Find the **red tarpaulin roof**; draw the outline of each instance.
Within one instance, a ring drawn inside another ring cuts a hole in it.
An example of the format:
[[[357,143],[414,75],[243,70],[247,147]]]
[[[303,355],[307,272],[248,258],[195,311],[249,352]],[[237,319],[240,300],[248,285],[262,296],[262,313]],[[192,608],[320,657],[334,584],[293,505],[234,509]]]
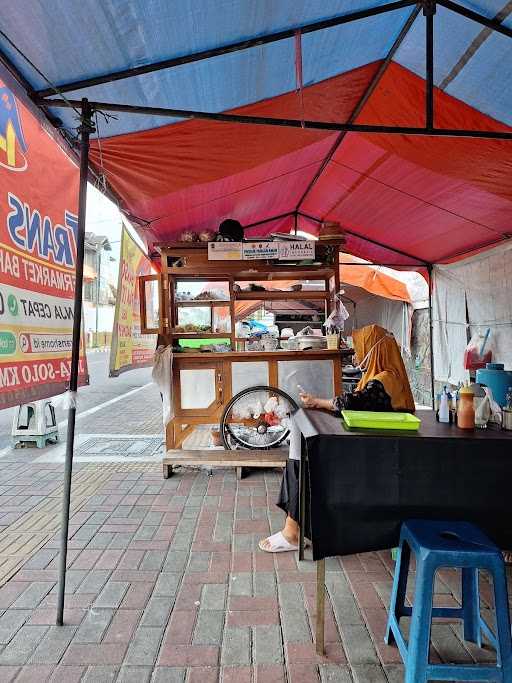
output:
[[[512,190],[512,145],[509,141],[347,134],[321,177],[302,203],[304,213],[322,220],[336,220],[356,235],[348,235],[346,251],[376,262],[412,264],[416,261],[441,262],[497,241],[510,225]],[[294,210],[337,136],[322,132],[203,121],[190,121],[101,141],[101,162],[113,187],[126,199],[129,212],[151,223],[149,235],[157,242],[176,239],[184,228],[216,228],[221,219],[232,215],[245,225]],[[391,64],[357,122],[376,124],[423,125],[424,81],[397,64]],[[305,118],[328,120],[345,120],[376,68],[374,64],[305,89]],[[437,93],[437,126],[446,128],[503,129],[508,128],[444,93]],[[247,114],[293,118],[299,116],[296,93],[235,110]],[[260,236],[293,225],[292,215],[278,223],[263,224],[254,232]],[[100,165],[100,151],[96,143],[91,156]],[[316,232],[314,224],[305,225],[299,217],[299,228]],[[366,242],[367,238],[382,243],[382,247]]]
[[[96,116],[90,157],[96,173],[102,174],[150,247],[153,242],[175,241],[184,229],[216,229],[220,221],[230,216],[251,227],[246,236],[263,236],[273,231],[299,229],[315,233],[321,220],[337,220],[347,229],[347,252],[375,262],[412,267],[454,260],[509,238],[512,211],[512,142],[508,140],[337,132],[228,122],[118,113],[113,117]],[[81,98],[114,103],[327,122],[413,126],[425,125],[425,16],[412,2],[391,3],[393,11],[379,12],[388,0],[328,0],[324,3],[284,0],[269,5],[237,0],[152,3],[141,0],[104,0],[92,14],[80,0],[52,4],[34,0],[32,13],[21,13],[15,0],[3,4],[0,49],[31,90],[53,97]],[[496,0],[461,0],[448,6],[439,0],[433,22],[435,127],[512,132],[512,33],[509,16]],[[49,107],[69,135],[76,129],[76,113],[69,109]],[[374,15],[348,23],[335,23],[350,13],[369,11]],[[247,48],[222,51],[243,40],[253,41]],[[326,28],[310,27],[324,21],[335,21]],[[167,60],[170,65],[161,70],[151,67]],[[285,35],[267,40],[269,34],[285,31]],[[306,27],[298,43],[296,27]]]

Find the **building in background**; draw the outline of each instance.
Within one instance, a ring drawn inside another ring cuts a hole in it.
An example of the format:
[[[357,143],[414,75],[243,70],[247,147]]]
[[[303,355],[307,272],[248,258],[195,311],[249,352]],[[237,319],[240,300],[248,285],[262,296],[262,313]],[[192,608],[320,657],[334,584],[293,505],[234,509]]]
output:
[[[118,261],[111,256],[112,246],[108,238],[104,235],[97,235],[92,232],[85,232],[84,274],[84,287],[83,291],[84,307],[84,321],[87,347],[110,346],[114,315],[116,295]]]

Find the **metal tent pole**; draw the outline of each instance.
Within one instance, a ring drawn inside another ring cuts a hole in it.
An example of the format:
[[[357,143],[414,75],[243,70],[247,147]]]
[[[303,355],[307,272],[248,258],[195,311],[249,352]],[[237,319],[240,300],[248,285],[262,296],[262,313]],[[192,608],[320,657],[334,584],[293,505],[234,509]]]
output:
[[[433,272],[433,267],[430,263],[428,267],[428,273],[429,279],[428,283],[429,289],[429,331],[430,353],[430,363],[431,385],[432,403],[432,407],[435,408],[435,387],[434,364],[433,339],[433,315],[432,294],[433,280],[432,276]]]
[[[435,137],[458,137],[480,139],[512,140],[512,130],[482,130],[435,128],[429,129],[425,127],[408,126],[342,123],[329,121],[291,119],[220,112],[190,110],[162,107],[143,106],[109,102],[91,101],[90,104],[96,111],[125,113],[175,118],[205,120],[252,125],[287,127],[302,129],[359,133],[371,134],[424,136]],[[35,102],[40,106],[48,106],[62,108],[74,108],[81,105],[80,100],[66,99],[58,99],[46,100],[42,98],[36,98]]]
[[[420,11],[420,5],[417,5],[409,16],[388,53],[370,82],[357,104],[348,120],[349,123],[354,123],[360,114],[379,84],[393,58],[407,35]],[[324,159],[320,167],[297,203],[297,211],[299,211],[306,198],[320,179],[330,162],[345,139],[346,133],[340,133]]]
[[[402,9],[416,4],[416,0],[395,0],[395,1],[336,16],[311,23],[298,25],[294,27],[269,34],[262,35],[226,45],[182,56],[143,65],[71,82],[40,90],[35,93],[41,97],[52,97],[57,91],[61,93],[72,92],[82,89],[121,80],[176,67],[255,47],[259,47],[283,40],[293,38],[298,30],[302,34],[312,33]]]
[[[434,127],[434,15],[436,11],[436,5],[435,0],[424,0],[423,12],[426,19],[426,91],[425,95],[426,105],[426,128],[431,131]]]
[[[80,138],[80,167],[78,213],[78,223],[76,239],[76,272],[72,342],[72,353],[69,384],[70,402],[68,413],[67,436],[62,507],[61,537],[59,563],[57,615],[56,620],[57,625],[62,626],[63,622],[67,557],[70,503],[73,457],[76,411],[76,394],[78,386],[80,346],[81,335],[84,246],[89,147],[89,141],[90,133],[94,131],[94,125],[92,121],[92,110],[89,101],[85,97],[81,103],[81,123],[79,128]]]

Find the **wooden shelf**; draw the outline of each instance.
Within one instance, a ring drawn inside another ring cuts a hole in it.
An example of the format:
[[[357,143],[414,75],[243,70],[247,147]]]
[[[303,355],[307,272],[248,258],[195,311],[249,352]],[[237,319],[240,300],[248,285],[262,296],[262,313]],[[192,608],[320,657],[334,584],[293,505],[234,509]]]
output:
[[[292,351],[280,349],[274,351],[236,351],[214,352],[203,352],[197,351],[182,353],[176,353],[173,358],[173,362],[178,362],[182,359],[201,359],[205,360],[220,359],[250,362],[248,361],[293,360],[320,360],[346,357],[353,354],[353,350],[349,349],[329,350],[330,349],[318,350]]]
[[[284,467],[288,459],[288,449],[253,450],[243,449],[230,451],[214,448],[198,450],[188,450],[168,449],[162,461],[164,478],[172,477],[173,467],[180,466],[201,465],[225,467],[237,467],[238,471],[238,478],[242,477],[241,467],[258,467],[267,468]]]
[[[168,274],[180,282],[201,280],[226,281],[232,279],[236,282],[247,282],[265,280],[279,281],[286,280],[323,280],[333,277],[336,269],[334,264],[330,267],[324,264],[308,265],[294,265],[288,263],[280,266],[257,261],[210,261],[199,264],[186,265],[179,267],[168,266]]]
[[[182,307],[207,307],[212,306],[225,307],[229,307],[230,303],[229,299],[227,300],[221,300],[217,299],[213,300],[178,300],[178,298],[175,302],[176,305]]]
[[[324,280],[333,276],[336,267],[334,264],[330,267],[324,264],[308,265],[299,265],[295,266],[291,264],[281,265],[273,265],[263,264],[257,265],[259,262],[243,262],[244,264],[251,263],[251,265],[245,268],[240,268],[240,272],[234,275],[235,282],[246,282],[270,279],[274,281],[291,280]]]
[[[239,292],[235,292],[235,300],[275,300],[279,301],[292,300],[323,300],[330,299],[331,296],[329,291],[312,290],[308,291],[304,290],[296,291],[269,291]]]
[[[230,332],[217,333],[205,332],[179,332],[172,330],[171,332],[174,337],[181,338],[201,339],[218,338],[230,338],[231,334]]]

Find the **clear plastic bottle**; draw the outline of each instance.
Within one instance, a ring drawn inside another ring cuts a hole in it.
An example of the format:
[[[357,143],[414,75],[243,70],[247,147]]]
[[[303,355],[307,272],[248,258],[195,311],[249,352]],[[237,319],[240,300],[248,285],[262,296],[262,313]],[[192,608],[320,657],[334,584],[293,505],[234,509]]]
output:
[[[446,386],[445,386],[441,395],[440,405],[439,410],[439,422],[449,424],[450,422],[450,417],[449,402],[447,390]]]

